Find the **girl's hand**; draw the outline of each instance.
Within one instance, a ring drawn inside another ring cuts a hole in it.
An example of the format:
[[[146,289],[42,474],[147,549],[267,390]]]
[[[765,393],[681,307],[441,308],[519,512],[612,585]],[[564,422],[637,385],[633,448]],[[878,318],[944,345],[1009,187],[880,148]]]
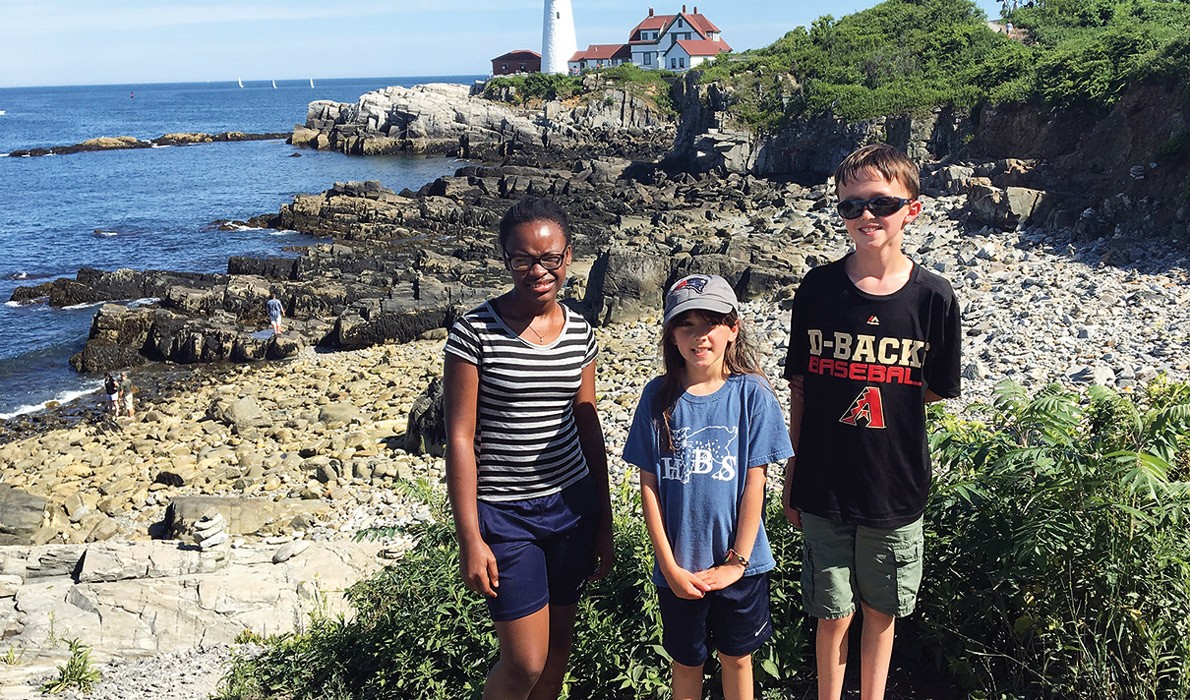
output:
[[[788,505],[783,506],[785,516],[795,529],[802,529],[802,524],[801,511]]]
[[[493,553],[486,543],[481,540],[477,540],[460,545],[460,572],[464,582],[467,587],[488,597],[496,597],[499,584],[497,563]]]
[[[746,567],[736,563],[726,563],[696,573],[695,576],[706,586],[708,591],[713,591],[725,589],[740,580],[743,576]]]
[[[610,514],[602,521],[597,531],[595,544],[596,564],[596,570],[588,577],[589,581],[602,579],[610,572],[614,559],[614,547],[613,534]]]
[[[674,571],[663,573],[672,592],[679,598],[690,600],[701,599],[707,591],[711,590],[697,575],[677,566]]]

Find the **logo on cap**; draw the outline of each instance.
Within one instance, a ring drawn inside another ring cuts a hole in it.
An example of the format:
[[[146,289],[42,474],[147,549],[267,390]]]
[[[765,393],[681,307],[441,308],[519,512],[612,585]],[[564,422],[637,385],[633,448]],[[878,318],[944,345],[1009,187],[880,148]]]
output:
[[[692,288],[696,293],[702,294],[710,278],[702,277],[689,277],[680,281],[670,292],[676,292],[687,287]]]

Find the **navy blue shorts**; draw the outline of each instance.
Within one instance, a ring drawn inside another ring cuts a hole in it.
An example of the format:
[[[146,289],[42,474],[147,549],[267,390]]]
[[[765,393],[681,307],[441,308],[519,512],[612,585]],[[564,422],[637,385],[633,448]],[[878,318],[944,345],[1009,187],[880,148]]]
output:
[[[679,598],[667,587],[657,586],[663,625],[663,648],[677,662],[686,666],[703,666],[712,650],[733,657],[748,655],[757,649],[773,635],[769,605],[770,577],[766,572],[742,578],[734,584],[722,590],[709,592],[702,599],[692,600]]]
[[[595,570],[595,538],[601,509],[592,478],[588,476],[558,493],[537,498],[504,502],[478,502],[480,533],[497,560],[499,586],[496,598],[486,598],[490,613],[494,621],[512,621],[538,611],[547,605],[567,606],[577,604],[587,579]]]

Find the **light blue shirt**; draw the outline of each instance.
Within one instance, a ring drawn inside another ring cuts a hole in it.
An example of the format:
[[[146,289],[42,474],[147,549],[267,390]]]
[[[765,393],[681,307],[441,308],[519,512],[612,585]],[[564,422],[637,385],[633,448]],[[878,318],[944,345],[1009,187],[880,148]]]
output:
[[[691,572],[706,569],[723,562],[727,552],[734,544],[748,468],[784,461],[793,455],[786,422],[774,393],[765,380],[757,375],[732,375],[721,388],[709,396],[682,395],[675,404],[672,417],[674,452],[662,448],[652,413],[652,402],[662,382],[658,377],[645,386],[624,449],[624,460],[657,477],[661,510],[667,537],[678,565]],[[775,564],[762,521],[744,576],[772,570]],[[658,586],[668,586],[655,561],[653,581]]]

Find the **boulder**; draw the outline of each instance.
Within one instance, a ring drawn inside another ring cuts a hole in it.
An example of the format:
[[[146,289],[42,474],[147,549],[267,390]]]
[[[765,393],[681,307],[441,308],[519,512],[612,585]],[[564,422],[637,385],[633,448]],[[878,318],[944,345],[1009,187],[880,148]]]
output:
[[[0,546],[21,545],[33,544],[33,537],[41,525],[45,509],[46,499],[16,489],[6,484],[0,483]]]
[[[207,417],[215,421],[233,428],[238,432],[253,428],[263,427],[271,424],[272,420],[253,395],[235,398],[220,395],[208,408]]]
[[[588,282],[587,295],[584,301],[589,307],[594,318],[601,324],[634,320],[645,314],[656,314],[661,307],[666,284],[671,274],[671,259],[660,254],[652,254],[620,247],[615,247],[600,256],[592,266]]]
[[[1021,187],[996,188],[985,178],[976,177],[969,180],[967,211],[970,223],[976,225],[989,225],[1005,230],[1011,230],[1020,225],[1028,224],[1044,202],[1045,192]]]
[[[444,407],[444,384],[441,377],[434,377],[426,388],[414,402],[410,410],[403,446],[406,451],[415,454],[426,454],[436,456],[445,456],[446,438]]]
[[[291,522],[298,514],[311,515],[326,511],[327,505],[319,501],[304,501],[300,499],[288,499],[277,501],[269,499],[221,496],[187,496],[174,499],[167,508],[164,524],[165,530],[172,537],[185,536],[192,532],[194,524],[209,514],[211,510],[217,511],[225,520],[225,532],[230,535],[240,535],[258,533],[274,524]]]

